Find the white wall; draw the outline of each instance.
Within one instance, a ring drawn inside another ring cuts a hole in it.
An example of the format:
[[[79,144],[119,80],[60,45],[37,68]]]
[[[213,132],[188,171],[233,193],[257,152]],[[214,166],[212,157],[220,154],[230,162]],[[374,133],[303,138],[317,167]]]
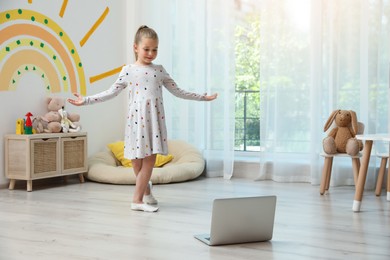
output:
[[[69,1],[62,19],[59,15],[63,0],[47,0],[33,1],[30,5],[27,0],[1,0],[0,7],[0,12],[12,9],[27,9],[36,11],[51,18],[69,35],[77,50],[82,61],[87,83],[87,96],[107,89],[116,80],[116,75],[108,77],[94,83],[89,83],[89,77],[111,70],[128,62],[131,54],[131,41],[129,44],[129,28],[134,28],[133,21],[126,18],[129,3],[125,1],[99,1],[93,0]],[[27,73],[20,80],[16,90],[0,91],[0,107],[1,113],[0,136],[0,187],[5,187],[8,181],[5,177],[4,168],[4,134],[15,133],[15,122],[17,118],[23,118],[27,111],[37,115],[45,114],[46,110],[44,103],[45,97],[52,96],[71,97],[71,91],[52,94],[47,92],[40,77],[32,73]],[[124,91],[120,96],[113,100],[100,104],[83,107],[75,107],[69,104],[65,108],[70,112],[81,114],[81,123],[83,127],[83,131],[88,132],[88,149],[89,155],[104,149],[106,144],[116,140],[123,139],[124,130],[125,104],[126,93]],[[82,48],[79,42],[102,14],[107,6],[110,12]],[[5,28],[6,24],[0,24],[0,31]],[[0,45],[0,49],[5,47]]]
[[[126,13],[128,29],[127,27],[128,42],[130,43],[131,47],[127,52],[130,54],[131,62],[133,57],[132,48],[132,44],[134,39],[134,35],[139,26],[146,25],[152,28],[157,32],[159,39],[159,50],[158,55],[154,63],[159,64],[163,64],[169,73],[171,71],[172,63],[172,54],[171,50],[172,42],[172,30],[171,17],[172,9],[175,8],[175,2],[171,1],[167,1],[161,6],[161,0],[144,0],[140,1],[136,0],[127,1]]]

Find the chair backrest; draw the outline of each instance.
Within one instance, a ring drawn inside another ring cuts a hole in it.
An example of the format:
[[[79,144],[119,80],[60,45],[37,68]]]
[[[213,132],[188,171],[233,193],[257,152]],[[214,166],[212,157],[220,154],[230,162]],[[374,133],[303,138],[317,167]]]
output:
[[[364,134],[364,130],[365,126],[362,122],[358,122],[358,129],[357,134],[360,134],[358,135]]]

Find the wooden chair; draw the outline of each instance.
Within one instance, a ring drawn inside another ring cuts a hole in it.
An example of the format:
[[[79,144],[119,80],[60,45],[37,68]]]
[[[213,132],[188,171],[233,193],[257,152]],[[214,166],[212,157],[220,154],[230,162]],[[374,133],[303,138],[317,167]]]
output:
[[[329,190],[331,174],[333,162],[333,158],[336,157],[350,157],[352,160],[352,165],[354,180],[355,186],[357,182],[357,179],[360,167],[360,161],[361,153],[355,156],[351,156],[343,153],[331,154],[322,153],[321,156],[325,157],[324,162],[324,166],[323,166],[321,182],[320,187],[320,193],[322,196],[325,192],[325,191]]]
[[[320,194],[322,195],[328,190],[329,190],[333,160],[334,157],[350,157],[352,161],[352,167],[355,185],[356,185],[359,171],[360,167],[360,157],[362,156],[361,152],[355,156],[351,156],[345,153],[327,154],[324,152],[320,154],[320,155],[324,157],[324,165],[323,167],[321,180],[320,187]],[[358,133],[356,134],[363,134],[364,132],[364,124],[360,122],[358,122]]]
[[[380,154],[376,155],[380,158],[381,158],[381,162],[380,166],[376,183],[376,188],[375,192],[376,196],[380,196],[381,194],[384,177],[386,169],[387,162],[389,158],[389,154],[388,153],[386,154]],[[390,201],[390,174],[388,170],[387,181],[387,200]]]

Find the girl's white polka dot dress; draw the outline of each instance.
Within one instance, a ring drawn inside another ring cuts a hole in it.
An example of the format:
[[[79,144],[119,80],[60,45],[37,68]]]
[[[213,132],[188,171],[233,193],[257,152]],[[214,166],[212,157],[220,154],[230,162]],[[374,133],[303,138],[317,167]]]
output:
[[[179,88],[162,66],[153,64],[144,66],[132,64],[123,67],[116,82],[107,90],[91,96],[85,97],[85,104],[91,104],[106,101],[116,96],[129,85],[129,96],[127,122],[125,133],[125,142],[124,157],[130,159],[137,159],[144,158],[152,154],[168,154],[167,139],[167,134],[162,92],[163,86],[174,95],[181,98],[193,100],[205,100],[205,96],[185,91]]]

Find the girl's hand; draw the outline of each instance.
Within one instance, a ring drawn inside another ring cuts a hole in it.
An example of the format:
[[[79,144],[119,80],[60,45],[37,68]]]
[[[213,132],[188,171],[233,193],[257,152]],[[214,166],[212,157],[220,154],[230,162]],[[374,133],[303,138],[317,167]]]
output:
[[[85,104],[84,103],[85,101],[83,96],[82,96],[78,93],[74,93],[72,94],[78,98],[76,99],[72,99],[68,98],[67,101],[72,104],[76,106],[80,106]]]
[[[212,95],[208,96],[206,92],[204,96],[206,102],[207,101],[211,101],[217,98],[218,94],[216,93]]]

